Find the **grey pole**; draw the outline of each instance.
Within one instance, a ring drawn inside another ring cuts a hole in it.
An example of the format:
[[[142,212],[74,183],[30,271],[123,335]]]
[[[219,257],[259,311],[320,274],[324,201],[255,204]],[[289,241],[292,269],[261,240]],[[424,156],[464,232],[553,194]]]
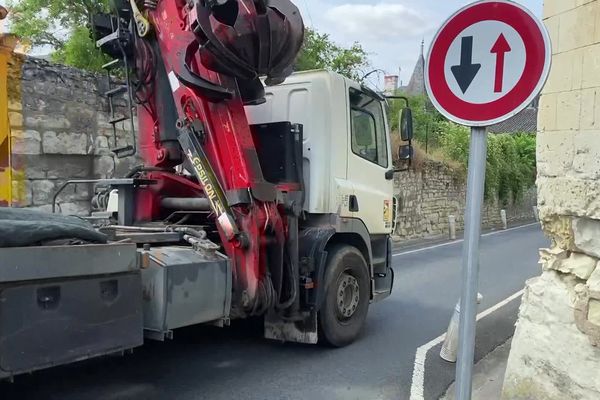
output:
[[[472,128],[471,135],[469,158],[467,188],[467,196],[465,216],[465,240],[463,250],[462,288],[458,354],[456,373],[456,400],[470,400],[472,391],[472,376],[474,356],[479,264],[479,245],[481,230],[481,218],[484,190],[487,150],[487,136],[486,127]]]

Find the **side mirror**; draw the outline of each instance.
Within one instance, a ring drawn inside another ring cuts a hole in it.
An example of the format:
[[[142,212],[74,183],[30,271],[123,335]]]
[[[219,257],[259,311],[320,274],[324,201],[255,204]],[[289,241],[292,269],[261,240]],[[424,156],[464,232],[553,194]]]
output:
[[[398,153],[400,162],[401,161],[409,161],[413,159],[414,154],[414,150],[413,145],[410,144],[406,145],[400,145]]]
[[[402,141],[411,141],[413,138],[413,123],[412,110],[408,106],[400,111],[400,133]]]
[[[407,168],[399,169],[395,169],[386,171],[385,177],[387,180],[391,180],[394,178],[394,174],[400,172],[404,172],[409,171],[411,166],[414,154],[414,150],[413,145],[410,144],[406,145],[400,145],[398,151],[399,161],[408,166]]]

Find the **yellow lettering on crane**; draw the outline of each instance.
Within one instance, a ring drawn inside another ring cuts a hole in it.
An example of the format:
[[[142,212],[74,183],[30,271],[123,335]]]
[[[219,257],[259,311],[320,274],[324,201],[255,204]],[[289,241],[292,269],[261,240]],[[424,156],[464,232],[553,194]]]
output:
[[[208,174],[203,165],[202,160],[198,157],[194,155],[190,149],[188,149],[187,154],[188,158],[193,166],[196,174],[206,195],[210,203],[213,210],[217,215],[221,215],[225,213],[225,208],[221,202],[218,195],[217,191],[211,182]]]

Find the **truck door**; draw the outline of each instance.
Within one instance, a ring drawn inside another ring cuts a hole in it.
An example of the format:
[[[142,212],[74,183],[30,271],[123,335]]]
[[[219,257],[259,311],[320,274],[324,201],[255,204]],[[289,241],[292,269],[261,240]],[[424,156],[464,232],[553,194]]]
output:
[[[354,198],[349,201],[355,217],[363,221],[371,235],[391,233],[392,227],[393,195],[393,180],[386,180],[386,172],[392,168],[391,153],[386,118],[382,101],[357,87],[349,87],[349,108],[348,113],[350,132],[348,166],[348,179],[354,187]]]

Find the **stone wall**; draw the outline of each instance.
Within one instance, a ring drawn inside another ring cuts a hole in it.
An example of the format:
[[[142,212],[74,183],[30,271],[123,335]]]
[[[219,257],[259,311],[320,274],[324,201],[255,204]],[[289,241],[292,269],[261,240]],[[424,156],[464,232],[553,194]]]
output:
[[[88,179],[121,176],[135,163],[135,159],[117,160],[108,149],[114,146],[113,128],[108,122],[108,106],[106,98],[101,94],[108,89],[106,77],[14,54],[9,62],[8,99],[12,160],[12,206],[31,207],[49,210],[53,194],[66,179]],[[60,210],[64,213],[84,214],[89,212],[90,185],[76,185],[65,191],[58,201]],[[123,121],[117,132],[117,145],[122,146],[131,139],[125,130]]]
[[[398,173],[395,178],[395,187],[396,197],[399,203],[399,210],[395,235],[399,239],[411,239],[428,237],[445,236],[449,235],[449,227],[448,216],[455,215],[457,230],[463,230],[466,193],[466,176],[449,168],[446,164],[429,160],[417,171]],[[498,227],[502,225],[500,212],[502,208],[506,209],[509,223],[532,220],[535,218],[533,208],[536,203],[536,190],[527,190],[520,200],[515,203],[511,202],[504,207],[501,206],[497,198],[490,198],[486,199],[482,217],[484,226],[489,227]]]
[[[108,103],[102,93],[107,90],[106,77],[14,54],[8,64],[8,102],[12,159],[12,205],[50,210],[53,193],[68,179],[84,179],[121,177],[138,161],[132,158],[117,160],[108,149],[114,146],[113,130],[108,121]],[[400,239],[432,237],[448,234],[448,215],[456,215],[457,229],[462,230],[465,198],[465,178],[449,169],[445,164],[429,161],[420,170],[397,174],[395,182],[396,191],[400,204],[397,235]],[[70,188],[58,199],[59,209],[64,213],[84,214],[89,213],[90,185],[78,185]],[[533,219],[534,193],[528,193],[519,203],[506,207],[510,222]],[[500,226],[500,207],[496,199],[489,199],[484,210],[484,225],[489,226]],[[117,145],[122,146],[130,139],[122,122],[117,133]]]
[[[580,400],[600,398],[600,272],[600,146],[600,0],[546,0],[544,6],[544,20],[553,41],[553,64],[551,74],[541,99],[538,142],[538,169],[539,207],[545,233],[552,239],[552,247],[541,251],[542,275],[529,281],[523,298],[504,385],[503,397],[507,399]]]

